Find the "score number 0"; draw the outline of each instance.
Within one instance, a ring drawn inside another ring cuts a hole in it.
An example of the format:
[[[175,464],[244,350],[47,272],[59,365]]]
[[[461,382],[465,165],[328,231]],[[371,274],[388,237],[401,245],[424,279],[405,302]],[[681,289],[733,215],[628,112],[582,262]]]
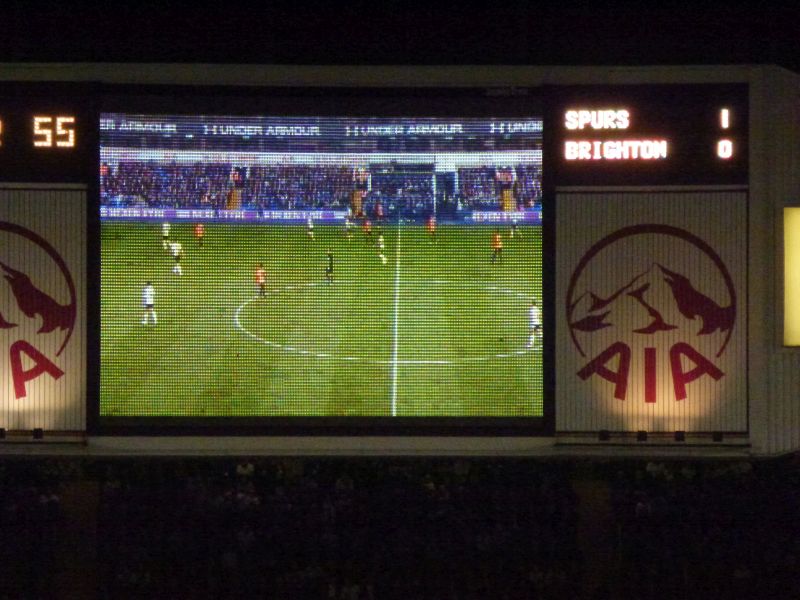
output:
[[[75,116],[33,116],[33,145],[36,147],[43,147],[50,148],[54,147],[67,148],[73,148],[75,145]]]
[[[724,160],[730,159],[733,155],[734,151],[733,141],[729,139],[720,139],[717,143],[717,156]],[[726,130],[730,128],[731,116],[729,108],[722,108],[719,114],[720,122],[719,124],[721,129]]]

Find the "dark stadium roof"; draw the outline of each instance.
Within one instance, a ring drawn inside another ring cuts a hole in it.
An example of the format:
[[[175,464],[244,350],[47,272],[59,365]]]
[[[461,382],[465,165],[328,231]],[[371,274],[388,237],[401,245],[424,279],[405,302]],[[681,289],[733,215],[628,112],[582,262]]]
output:
[[[800,72],[800,9],[765,4],[755,9],[735,3],[728,6],[671,3],[667,6],[641,5],[637,8],[605,2],[601,5],[527,2],[485,3],[452,2],[428,3],[421,9],[413,3],[276,1],[262,4],[177,2],[171,3],[95,3],[91,9],[74,3],[10,1],[4,4],[0,24],[0,62],[169,62],[277,64],[455,64],[626,65],[773,63]]]

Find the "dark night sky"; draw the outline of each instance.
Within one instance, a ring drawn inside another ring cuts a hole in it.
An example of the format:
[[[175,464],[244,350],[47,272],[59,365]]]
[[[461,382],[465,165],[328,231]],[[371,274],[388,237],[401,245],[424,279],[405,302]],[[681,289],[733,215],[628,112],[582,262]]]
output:
[[[604,3],[601,8],[577,7],[564,2],[545,4],[514,2],[473,7],[469,3],[431,0],[426,4],[381,1],[345,3],[261,0],[258,10],[238,2],[224,2],[207,9],[200,0],[191,3],[173,2],[166,7],[144,7],[162,2],[100,3],[77,9],[71,2],[30,2],[7,0],[0,12],[0,61],[184,62],[315,64],[585,64],[590,65],[775,63],[800,72],[800,8],[754,8],[733,2],[723,9],[699,2],[655,7],[626,8],[624,4]]]

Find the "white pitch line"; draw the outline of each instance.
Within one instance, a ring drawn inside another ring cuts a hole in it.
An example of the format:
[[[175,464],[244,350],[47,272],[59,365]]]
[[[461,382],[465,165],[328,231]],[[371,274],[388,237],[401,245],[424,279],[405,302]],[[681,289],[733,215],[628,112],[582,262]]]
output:
[[[405,365],[449,365],[453,364],[453,361],[447,360],[398,360],[396,364]]]
[[[397,409],[397,383],[398,361],[399,301],[399,291],[400,271],[399,267],[400,253],[400,234],[401,226],[398,218],[397,231],[395,277],[394,312],[393,335],[392,370],[391,409],[391,415],[396,417]]]
[[[399,271],[396,271],[395,308],[395,341],[392,360],[372,360],[368,358],[347,356],[342,357],[323,352],[315,352],[290,346],[284,346],[279,343],[264,339],[249,331],[241,324],[240,315],[245,308],[259,299],[258,295],[246,300],[234,310],[234,326],[251,339],[270,347],[309,356],[320,358],[353,362],[360,362],[377,365],[393,365],[393,416],[396,409],[396,383],[398,366],[423,366],[427,365],[446,366],[468,363],[488,361],[494,359],[505,359],[525,355],[532,351],[541,350],[541,346],[521,349],[507,353],[500,353],[492,355],[467,357],[452,360],[440,359],[416,359],[398,360],[397,330],[398,326],[399,288]],[[502,288],[492,286],[492,291],[498,291],[527,299],[527,295]],[[303,284],[292,289],[299,289],[323,285],[317,281]],[[270,291],[267,295],[272,295],[292,288],[288,287]],[[427,284],[450,284],[446,281],[428,281]],[[395,263],[399,268],[399,255]],[[398,249],[399,247],[399,230],[398,232]]]

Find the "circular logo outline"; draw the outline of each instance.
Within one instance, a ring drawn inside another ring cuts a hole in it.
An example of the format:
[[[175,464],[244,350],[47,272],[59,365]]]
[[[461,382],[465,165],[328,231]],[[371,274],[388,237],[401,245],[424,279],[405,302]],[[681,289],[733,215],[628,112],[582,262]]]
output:
[[[72,315],[72,324],[65,338],[55,356],[60,356],[70,339],[75,328],[75,323],[77,316],[77,296],[74,281],[66,263],[56,249],[45,239],[33,231],[17,224],[4,221],[0,221],[0,231],[6,231],[10,233],[18,235],[32,242],[44,250],[52,260],[56,263],[65,279],[70,293],[70,303]]]
[[[570,325],[572,313],[576,305],[570,306],[577,281],[588,263],[601,251],[608,246],[626,237],[645,234],[656,234],[673,236],[691,244],[703,252],[711,259],[722,275],[731,298],[731,305],[734,315],[733,323],[722,345],[716,355],[717,359],[721,356],[728,344],[733,332],[737,310],[737,300],[736,291],[729,270],[715,250],[707,243],[697,236],[683,229],[674,226],[662,224],[640,224],[621,228],[602,238],[590,247],[580,259],[571,276],[565,299],[565,307],[567,323],[573,343],[583,357],[587,356],[576,337],[574,328]]]

